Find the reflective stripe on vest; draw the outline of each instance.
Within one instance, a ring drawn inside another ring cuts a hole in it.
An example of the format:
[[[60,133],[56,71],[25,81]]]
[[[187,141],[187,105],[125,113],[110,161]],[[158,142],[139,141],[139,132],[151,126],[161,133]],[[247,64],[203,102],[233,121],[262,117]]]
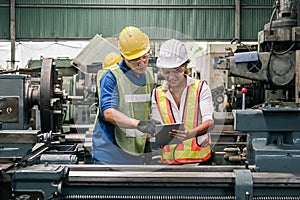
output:
[[[197,144],[197,138],[193,137],[184,141],[180,144],[166,145],[162,148],[162,153],[161,162],[167,164],[177,164],[186,163],[203,162],[211,157],[211,149],[208,140],[202,144]],[[187,89],[186,100],[184,107],[183,117],[183,121],[185,125],[185,129],[188,130],[197,127],[198,117],[199,102],[199,98],[201,90],[203,83],[204,82],[200,80],[194,79],[194,83],[190,85]],[[161,86],[155,90],[156,99],[159,111],[163,120],[165,124],[175,123],[175,119],[171,108],[170,101],[166,97],[166,90],[162,90]]]
[[[175,123],[175,120],[171,109],[170,102],[166,96],[166,94],[167,90],[162,90],[162,86],[160,86],[154,91],[156,91],[155,94],[157,96],[155,96],[158,108],[163,120],[164,124],[168,124]],[[164,109],[159,109],[162,108]]]
[[[151,94],[126,94],[125,97],[125,102],[131,103],[138,102],[149,102],[151,99]]]
[[[132,83],[120,68],[119,66],[113,66],[109,68],[115,77],[116,78],[119,95],[119,102],[117,110],[132,118],[143,120],[147,120],[150,118],[151,100],[151,93],[154,87],[154,82],[153,73],[149,67],[146,71],[146,86],[139,86]],[[147,135],[141,132],[136,129],[127,129],[115,126],[115,130],[114,134],[116,139],[117,144],[126,152],[132,155],[139,156],[143,154],[145,146]]]

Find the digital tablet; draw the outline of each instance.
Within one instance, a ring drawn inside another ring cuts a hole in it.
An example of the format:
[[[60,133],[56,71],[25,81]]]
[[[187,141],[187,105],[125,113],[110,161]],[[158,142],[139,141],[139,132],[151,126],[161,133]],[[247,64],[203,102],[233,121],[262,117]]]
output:
[[[184,126],[183,123],[173,123],[175,124],[170,124],[156,125],[155,138],[155,144],[160,146],[162,145],[173,144],[177,144],[181,143],[181,140],[179,140],[173,137],[169,136],[169,132],[174,129],[180,130],[184,130]]]

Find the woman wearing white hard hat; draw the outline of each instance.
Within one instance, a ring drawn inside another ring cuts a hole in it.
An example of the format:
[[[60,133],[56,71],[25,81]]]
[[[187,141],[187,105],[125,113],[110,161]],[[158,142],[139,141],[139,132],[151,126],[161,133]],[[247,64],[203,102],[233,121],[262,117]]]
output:
[[[163,43],[160,49],[159,56],[157,60],[157,67],[161,69],[161,73],[165,79],[162,84],[162,85],[154,89],[152,97],[152,118],[166,124],[178,123],[183,122],[184,126],[184,130],[173,130],[169,132],[169,135],[181,141],[179,144],[169,144],[161,146],[162,155],[161,162],[165,164],[207,163],[209,163],[211,156],[211,149],[208,135],[208,131],[214,126],[213,115],[214,111],[211,90],[205,81],[192,78],[188,74],[188,70],[187,66],[190,61],[188,55],[185,45],[179,40],[172,39]]]

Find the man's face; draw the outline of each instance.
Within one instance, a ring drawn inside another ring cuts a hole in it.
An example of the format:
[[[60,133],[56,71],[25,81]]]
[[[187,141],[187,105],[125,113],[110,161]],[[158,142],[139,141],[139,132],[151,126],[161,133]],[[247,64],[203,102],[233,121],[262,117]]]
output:
[[[147,53],[142,56],[138,58],[131,60],[124,59],[126,63],[127,66],[137,74],[137,75],[142,74],[146,71],[146,67],[148,66],[149,57],[149,53]]]

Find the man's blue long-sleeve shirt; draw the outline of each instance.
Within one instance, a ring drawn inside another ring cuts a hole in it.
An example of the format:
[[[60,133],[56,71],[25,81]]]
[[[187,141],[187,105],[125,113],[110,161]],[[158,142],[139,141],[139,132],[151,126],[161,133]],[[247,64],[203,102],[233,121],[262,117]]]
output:
[[[136,156],[131,155],[126,153],[119,148],[116,142],[114,135],[114,125],[108,122],[104,122],[101,120],[97,120],[93,134],[93,139],[92,137],[93,145],[92,152],[94,160],[100,161],[104,163],[123,164],[141,164],[141,158]],[[99,118],[104,119],[103,111],[107,109],[112,108],[117,109],[119,102],[119,96],[117,88],[117,81],[115,77],[109,69],[103,76],[100,81],[100,109]],[[147,75],[143,74],[138,77],[134,74],[134,72],[127,67],[123,59],[119,64],[120,67],[126,75],[133,83],[137,85],[142,86],[146,84],[146,76]]]

